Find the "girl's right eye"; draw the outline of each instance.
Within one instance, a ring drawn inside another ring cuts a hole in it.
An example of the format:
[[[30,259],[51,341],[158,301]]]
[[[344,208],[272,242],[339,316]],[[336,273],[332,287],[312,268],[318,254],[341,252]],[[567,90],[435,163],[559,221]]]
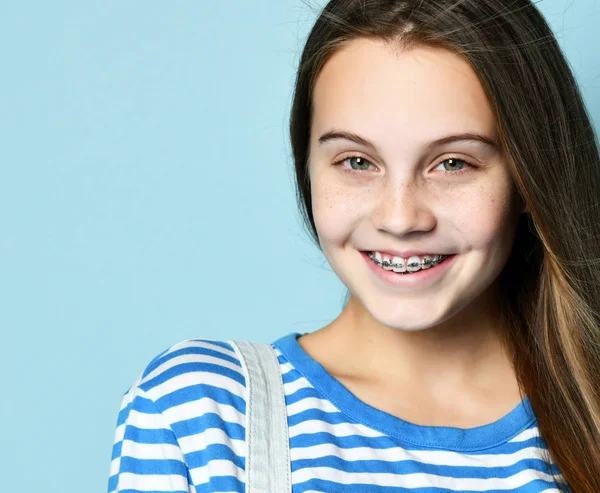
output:
[[[347,156],[342,159],[335,162],[334,164],[337,165],[341,164],[346,172],[350,172],[351,173],[367,171],[369,166],[373,166],[370,162],[361,156]]]

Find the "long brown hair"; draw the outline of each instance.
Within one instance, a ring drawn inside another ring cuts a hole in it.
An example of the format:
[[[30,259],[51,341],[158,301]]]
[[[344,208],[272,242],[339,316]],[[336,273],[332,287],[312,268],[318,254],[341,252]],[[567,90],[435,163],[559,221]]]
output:
[[[553,462],[557,465],[569,487],[577,493],[600,493],[600,255],[600,156],[597,138],[575,78],[552,32],[539,10],[528,0],[331,0],[322,10],[307,39],[298,68],[290,121],[291,142],[296,174],[297,198],[303,219],[313,241],[319,245],[311,204],[311,186],[307,170],[314,82],[324,64],[339,49],[355,38],[378,38],[406,50],[420,46],[442,47],[464,58],[477,74],[496,116],[503,151],[517,187],[530,213],[521,215],[513,250],[498,280],[503,291],[502,312],[508,335],[507,344],[511,352],[521,391],[528,396],[538,420],[540,432]]]

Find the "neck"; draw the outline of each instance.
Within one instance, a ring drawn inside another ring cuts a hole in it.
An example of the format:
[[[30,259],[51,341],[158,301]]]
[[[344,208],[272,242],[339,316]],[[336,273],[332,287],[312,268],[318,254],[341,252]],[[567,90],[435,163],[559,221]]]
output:
[[[326,357],[331,371],[349,378],[357,379],[374,384],[414,389],[440,398],[460,392],[482,392],[498,390],[498,385],[510,385],[510,392],[514,391],[516,383],[512,364],[503,344],[504,332],[492,289],[485,297],[470,305],[474,308],[460,312],[437,326],[417,331],[406,331],[385,326],[373,319],[358,299],[352,297],[338,318],[319,331],[321,347],[328,347]]]

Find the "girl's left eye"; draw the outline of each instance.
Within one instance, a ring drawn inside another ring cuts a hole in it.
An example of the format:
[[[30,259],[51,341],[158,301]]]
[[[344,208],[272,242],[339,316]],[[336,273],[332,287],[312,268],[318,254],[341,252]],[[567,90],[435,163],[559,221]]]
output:
[[[467,172],[469,167],[470,168],[474,166],[467,161],[456,157],[450,157],[441,161],[435,169],[436,169],[442,166],[444,171],[446,171],[450,174],[458,174]],[[343,164],[347,171],[352,173],[355,172],[360,172],[367,171],[372,164],[366,159],[360,156],[349,156],[335,162],[334,164]],[[344,164],[348,163],[349,167]]]
[[[474,166],[470,163],[462,159],[454,157],[450,157],[441,161],[439,165],[435,169],[440,168],[438,167],[443,166],[445,171],[449,171],[452,174],[458,174],[463,173],[468,171],[468,168],[472,168]],[[444,166],[446,162],[448,167]]]

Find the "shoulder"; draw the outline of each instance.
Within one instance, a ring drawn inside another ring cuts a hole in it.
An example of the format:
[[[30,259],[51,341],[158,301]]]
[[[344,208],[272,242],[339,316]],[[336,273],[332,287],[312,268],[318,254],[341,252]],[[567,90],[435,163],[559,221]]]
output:
[[[110,491],[130,488],[131,484],[144,486],[134,490],[155,490],[155,480],[170,491],[177,484],[177,491],[188,491],[188,478],[195,484],[205,484],[207,477],[207,466],[211,460],[218,460],[220,476],[225,475],[237,485],[241,457],[245,454],[244,450],[246,411],[245,393],[246,385],[243,368],[232,344],[228,342],[208,339],[192,339],[177,343],[153,358],[138,376],[123,397],[115,434],[111,467]]]
[[[205,338],[182,341],[170,347],[153,358],[145,368],[130,389],[130,393],[134,389],[153,402],[161,412],[177,409],[185,413],[185,408],[193,405],[196,412],[201,408],[206,412],[218,409],[222,412],[227,412],[222,406],[232,407],[231,412],[245,414],[245,394],[246,382],[241,362],[231,342]],[[173,420],[176,413],[171,412]]]

